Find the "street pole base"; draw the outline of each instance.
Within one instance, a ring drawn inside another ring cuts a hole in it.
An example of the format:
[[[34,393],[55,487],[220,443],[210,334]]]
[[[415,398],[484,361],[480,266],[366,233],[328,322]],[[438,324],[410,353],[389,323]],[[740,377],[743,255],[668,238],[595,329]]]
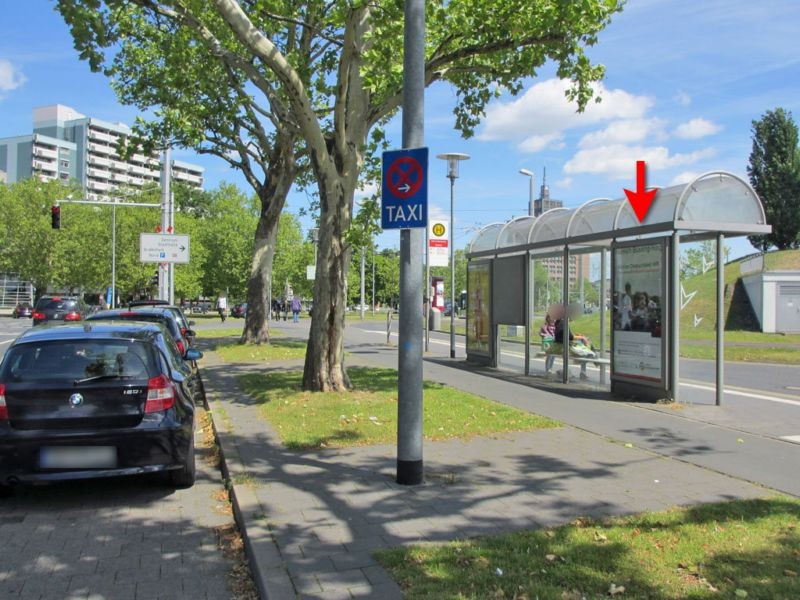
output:
[[[418,485],[424,483],[423,460],[413,461],[401,460],[397,459],[397,476],[396,480],[399,485]]]
[[[450,358],[456,358],[456,355],[455,350],[451,350],[450,353]]]

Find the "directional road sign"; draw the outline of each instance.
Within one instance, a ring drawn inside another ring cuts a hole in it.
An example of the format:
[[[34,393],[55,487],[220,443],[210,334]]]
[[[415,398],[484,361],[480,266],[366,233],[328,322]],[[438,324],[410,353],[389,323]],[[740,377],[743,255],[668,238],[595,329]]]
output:
[[[189,263],[189,235],[181,234],[160,234],[140,233],[140,262],[167,263]]]
[[[422,228],[427,227],[427,194],[428,148],[410,149],[383,152],[381,221],[383,229],[399,229]]]

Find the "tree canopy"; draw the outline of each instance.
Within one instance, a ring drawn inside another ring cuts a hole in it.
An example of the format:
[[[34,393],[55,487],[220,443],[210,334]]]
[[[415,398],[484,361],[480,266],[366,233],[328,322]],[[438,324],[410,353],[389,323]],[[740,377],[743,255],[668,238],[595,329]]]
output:
[[[800,150],[798,146],[798,128],[793,119],[791,113],[781,108],[772,111],[767,111],[760,119],[752,122],[753,141],[748,168],[749,179],[764,205],[767,221],[773,228],[772,233],[764,236],[749,236],[751,243],[764,252],[773,246],[781,250],[800,247]]]

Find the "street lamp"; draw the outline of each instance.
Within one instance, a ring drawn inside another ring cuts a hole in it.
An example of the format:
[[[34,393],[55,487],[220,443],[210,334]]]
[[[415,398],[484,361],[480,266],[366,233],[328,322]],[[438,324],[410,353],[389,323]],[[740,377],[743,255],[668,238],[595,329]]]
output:
[[[530,216],[534,216],[534,189],[535,175],[532,171],[523,168],[518,171],[529,178],[529,192],[528,215]]]
[[[456,308],[455,291],[455,271],[454,252],[455,238],[454,233],[455,229],[454,212],[454,185],[455,179],[459,177],[459,162],[470,158],[469,154],[459,153],[446,153],[437,155],[439,159],[446,160],[448,165],[447,176],[450,180],[450,243],[449,241],[450,251],[451,283],[451,313],[450,336],[450,358],[455,358],[455,312]],[[426,286],[430,286],[430,282],[426,282]]]

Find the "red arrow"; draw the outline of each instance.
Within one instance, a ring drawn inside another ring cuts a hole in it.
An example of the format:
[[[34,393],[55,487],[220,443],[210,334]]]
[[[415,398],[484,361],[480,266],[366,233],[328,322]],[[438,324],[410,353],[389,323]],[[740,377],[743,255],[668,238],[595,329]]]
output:
[[[640,223],[643,221],[656,195],[658,190],[646,190],[646,165],[645,161],[637,161],[636,166],[637,175],[636,180],[637,188],[635,192],[627,189],[623,189]]]

